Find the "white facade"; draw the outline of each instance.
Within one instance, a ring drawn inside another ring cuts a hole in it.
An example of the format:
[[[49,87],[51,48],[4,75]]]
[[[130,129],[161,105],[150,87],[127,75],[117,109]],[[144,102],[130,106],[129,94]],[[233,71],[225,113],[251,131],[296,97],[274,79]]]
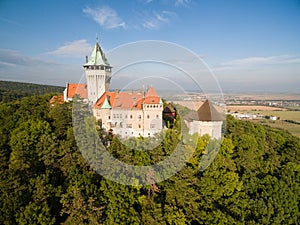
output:
[[[122,138],[131,137],[137,137],[141,136],[145,137],[152,136],[156,133],[162,131],[163,121],[162,114],[163,108],[163,104],[151,104],[151,109],[149,104],[144,104],[142,109],[120,109],[106,108],[94,109],[94,114],[97,120],[101,123],[101,127],[107,131],[111,129],[114,134],[119,134]]]
[[[223,117],[217,110],[213,105],[212,103],[207,100],[199,107],[200,108],[196,111],[192,111],[188,114],[185,117],[185,122],[187,126],[189,129],[189,134],[193,135],[191,134],[197,133],[201,136],[207,134],[213,139],[221,139],[222,137],[222,127],[224,118]]]
[[[216,139],[221,139],[222,135],[221,133],[223,121],[193,121],[189,123],[190,128],[189,129],[189,134],[193,135],[191,134],[197,133],[201,136],[208,134],[211,138]]]
[[[93,104],[102,96],[104,92],[108,91],[110,87],[110,83],[109,82],[111,78],[111,69],[104,66],[85,66],[85,71],[87,86],[88,98]]]

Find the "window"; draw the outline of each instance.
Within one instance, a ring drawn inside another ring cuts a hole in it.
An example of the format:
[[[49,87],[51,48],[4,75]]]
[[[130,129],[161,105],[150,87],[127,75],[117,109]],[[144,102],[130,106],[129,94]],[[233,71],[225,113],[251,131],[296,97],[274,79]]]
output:
[[[150,117],[150,115],[147,115],[147,119],[151,118]]]
[[[127,124],[127,128],[132,128],[132,124]]]
[[[138,115],[138,119],[141,119],[141,115]]]
[[[139,123],[138,127],[141,128],[141,125]]]
[[[159,115],[156,115],[156,118],[159,118]]]
[[[150,128],[155,128],[155,124],[150,124]]]
[[[108,116],[108,119],[111,119],[111,116]]]
[[[127,119],[127,115],[125,115],[125,119]]]
[[[117,115],[113,114],[113,118],[116,118],[116,116]]]
[[[133,118],[131,114],[130,117],[131,120]]]
[[[122,118],[122,114],[120,114],[120,118]]]

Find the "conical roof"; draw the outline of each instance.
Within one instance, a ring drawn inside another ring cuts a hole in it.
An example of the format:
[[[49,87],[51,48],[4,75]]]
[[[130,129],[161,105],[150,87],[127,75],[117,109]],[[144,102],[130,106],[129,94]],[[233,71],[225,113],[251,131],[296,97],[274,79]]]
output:
[[[111,109],[112,108],[110,104],[108,99],[109,97],[110,96],[106,96],[105,100],[101,108],[104,109]]]
[[[225,119],[222,116],[216,109],[213,105],[212,103],[207,100],[206,100],[198,110],[197,112],[198,114],[198,120],[201,121],[222,121]]]
[[[98,42],[96,42],[96,44],[89,58],[87,63],[83,66],[98,65],[110,66],[108,61]]]

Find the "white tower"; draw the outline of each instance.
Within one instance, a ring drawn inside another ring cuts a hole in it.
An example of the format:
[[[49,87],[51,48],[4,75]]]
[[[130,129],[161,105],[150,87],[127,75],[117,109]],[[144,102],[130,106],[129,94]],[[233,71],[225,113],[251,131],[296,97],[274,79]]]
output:
[[[85,71],[86,79],[87,84],[88,98],[93,104],[102,96],[104,92],[108,91],[110,87],[111,74],[111,70],[112,68],[109,63],[97,40],[96,44],[89,58],[87,56],[86,59],[86,64],[83,65]]]

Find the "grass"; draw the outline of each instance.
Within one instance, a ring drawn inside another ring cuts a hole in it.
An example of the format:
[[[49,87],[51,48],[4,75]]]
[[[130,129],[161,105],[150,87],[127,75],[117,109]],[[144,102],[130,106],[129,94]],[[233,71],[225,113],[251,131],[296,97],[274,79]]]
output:
[[[252,122],[259,123],[263,125],[267,125],[271,127],[279,128],[290,132],[293,135],[299,138],[300,138],[300,125],[298,124],[294,124],[286,122],[279,120],[275,121],[267,120],[263,119],[265,120],[252,120]]]
[[[300,111],[300,106],[296,106],[292,107],[287,107],[287,109],[291,110],[295,110],[296,112],[296,110],[299,111]]]
[[[280,120],[275,121],[263,119],[264,120],[251,120],[254,122],[270,126],[271,127],[279,128],[285,130],[289,131],[291,134],[299,138],[300,138],[300,125],[286,122],[282,121],[285,120],[293,120],[299,122],[300,122],[300,111],[293,111],[287,110],[289,111],[247,111],[247,113],[258,114],[258,113],[267,116],[273,116],[280,117]]]
[[[292,120],[300,122],[300,111],[249,111],[249,113],[256,114],[258,113],[264,115],[269,116],[273,115],[272,116],[280,117],[281,120]]]

